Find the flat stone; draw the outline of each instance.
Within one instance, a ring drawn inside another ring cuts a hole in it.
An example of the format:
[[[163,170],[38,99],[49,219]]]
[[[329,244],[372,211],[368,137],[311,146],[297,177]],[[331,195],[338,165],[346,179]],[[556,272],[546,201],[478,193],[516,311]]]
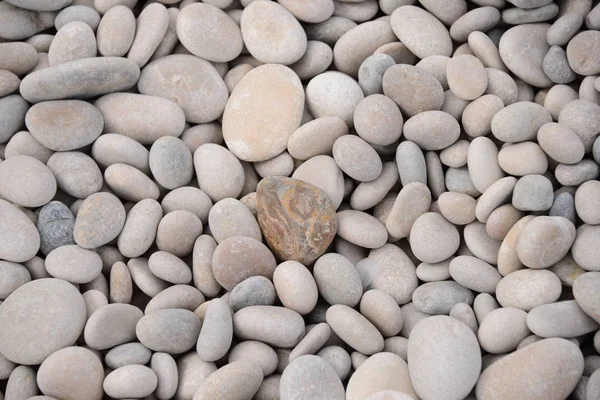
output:
[[[495,362],[484,370],[477,384],[476,391],[477,398],[485,400],[510,398],[515,395],[521,399],[533,400],[538,398],[557,399],[567,398],[576,386],[582,376],[584,365],[583,355],[576,345],[564,339],[553,338],[539,341],[510,354]]]
[[[551,217],[541,216],[535,218],[522,229],[517,246],[517,251],[519,258],[527,267],[536,269],[549,267],[563,258],[568,252],[575,239],[576,235],[575,227],[572,222],[562,217]]]
[[[197,342],[197,351],[201,358],[206,361],[215,361],[225,356],[231,346],[233,335],[233,326],[231,310],[226,300],[217,298],[210,301],[203,320],[201,330]]]
[[[40,161],[32,157],[24,155],[18,155],[9,158],[0,164],[0,195],[4,198],[19,205],[26,207],[39,207],[49,202],[54,196],[56,192],[57,186],[56,180],[50,169]]]
[[[104,14],[98,26],[96,34],[97,38],[98,52],[105,57],[121,57],[127,54],[134,40],[136,28],[136,21],[132,10],[124,5],[116,5],[102,13]]]
[[[180,354],[185,352],[192,348],[197,342],[201,327],[201,321],[194,313],[188,310],[180,309],[161,309],[146,315],[140,319],[136,326],[135,331],[136,335],[140,342],[153,351],[157,351],[172,354]]]
[[[358,304],[363,293],[363,288],[360,276],[353,264],[348,259],[341,255],[336,253],[329,253],[320,257],[315,263],[313,269],[313,274],[320,294],[330,305],[342,304],[353,307]]]
[[[101,400],[104,393],[102,386],[104,378],[104,370],[101,362],[97,356],[91,351],[82,347],[68,347],[57,351],[46,358],[40,366],[37,375],[37,383],[41,392],[48,396],[59,398]]]
[[[371,355],[379,352],[383,350],[384,342],[381,334],[374,325],[358,312],[351,308],[345,305],[338,304],[332,306],[327,310],[326,317],[327,322],[336,335],[351,347],[365,355]]]
[[[40,279],[24,284],[13,292],[0,306],[0,352],[3,356],[16,363],[28,365],[38,365],[49,355],[62,348],[73,345],[82,332],[86,321],[86,308],[83,298],[74,286],[60,279]],[[15,324],[10,322],[20,318],[25,318],[21,323]]]
[[[253,363],[259,366],[262,370],[264,376],[266,377],[272,374],[276,370],[278,363],[278,356],[274,349],[270,346],[264,343],[257,341],[248,340],[241,342],[231,348],[228,358],[229,363],[237,361],[245,361]]]
[[[86,343],[90,348],[98,350],[105,350],[134,340],[136,337],[135,327],[138,322],[143,316],[143,312],[138,308],[129,304],[120,304],[119,303],[106,305],[98,309],[91,315],[86,324],[84,332],[84,339]]]
[[[240,400],[252,398],[259,388],[263,379],[262,373],[260,369],[257,365],[244,361],[237,361],[226,365],[214,372],[199,384],[193,397],[193,400],[209,400],[217,398],[221,396],[228,399],[235,400]],[[229,382],[225,386],[223,382]]]
[[[74,227],[74,238],[76,243],[83,248],[90,249],[96,248],[106,244],[117,237],[121,231],[125,222],[125,210],[120,200],[115,196],[109,193],[103,192],[93,194],[86,198],[81,205],[77,214]]]
[[[453,318],[446,316],[433,316],[418,322],[412,330],[408,343],[408,366],[412,384],[418,396],[422,398],[436,398],[459,399],[465,398],[471,391],[477,382],[481,368],[481,356],[478,342],[474,333],[463,323]]]
[[[595,294],[595,290],[599,281],[600,273],[596,272],[587,272],[576,278],[573,284],[573,293],[578,304],[583,310],[587,314],[595,320],[600,322],[600,305]]]
[[[102,270],[102,261],[100,257],[96,252],[82,248],[73,244],[68,244],[55,249],[48,254],[45,260],[45,267],[49,274],[56,278],[63,279],[72,283],[86,283],[90,282],[99,276]]]
[[[32,259],[38,251],[40,247],[40,236],[34,224],[25,213],[5,200],[0,200],[0,214],[3,215],[3,223],[0,227],[0,241],[4,244],[0,249],[0,258],[7,261],[16,262],[23,262]]]
[[[258,220],[268,244],[279,258],[286,260],[294,260],[308,266],[325,251],[333,239],[337,230],[337,225],[334,208],[329,197],[316,187],[307,183],[294,179],[273,177],[265,179],[260,182],[257,190]]]
[[[112,369],[116,369],[126,365],[138,364],[142,365],[147,364],[150,360],[153,353],[139,342],[132,342],[117,346],[107,352],[104,358],[106,365]]]
[[[57,152],[52,155],[47,162],[47,165],[56,178],[59,189],[72,196],[79,199],[84,199],[94,193],[97,193],[102,187],[103,181],[101,172],[95,161],[91,157],[84,153],[76,151],[68,152]]]
[[[600,326],[597,322],[585,313],[578,304],[576,300],[569,300],[553,303],[540,305],[532,309],[527,316],[527,326],[533,333],[541,337],[553,337],[572,338],[587,334],[596,331]]]
[[[421,312],[429,314],[448,314],[454,305],[461,303],[472,304],[474,296],[470,290],[459,284],[453,281],[441,281],[426,283],[418,287],[414,292],[412,298],[414,306]]]
[[[236,312],[233,317],[234,334],[241,339],[252,340],[259,340],[272,346],[284,348],[291,348],[297,345],[305,331],[304,319],[297,312],[283,307],[271,306],[248,306]]]
[[[437,55],[450,56],[452,52],[452,40],[447,29],[441,22],[428,12],[415,6],[410,5],[406,5],[397,8],[392,14],[390,22],[395,34],[409,49],[413,53],[422,59],[432,55]]]
[[[383,77],[382,85],[384,94],[394,100],[404,114],[411,117],[423,111],[440,110],[444,102],[444,92],[442,86],[435,76],[423,69],[411,65],[403,64],[397,64],[387,69]],[[416,96],[417,92],[421,95]]]
[[[106,394],[114,398],[140,398],[151,394],[156,389],[158,381],[156,374],[148,367],[140,365],[128,365],[119,368],[109,373],[106,377],[103,383],[103,387]]]
[[[499,303],[504,307],[513,307],[528,311],[543,304],[549,304],[558,300],[562,292],[562,287],[561,282],[555,274],[545,269],[539,270],[524,269],[512,272],[504,277],[498,284],[496,290],[496,297]]]
[[[281,378],[280,387],[281,400],[288,400],[300,398],[307,398],[323,400],[342,400],[346,398],[342,383],[332,366],[327,361],[320,357],[312,355],[304,355],[292,361],[284,371]]]

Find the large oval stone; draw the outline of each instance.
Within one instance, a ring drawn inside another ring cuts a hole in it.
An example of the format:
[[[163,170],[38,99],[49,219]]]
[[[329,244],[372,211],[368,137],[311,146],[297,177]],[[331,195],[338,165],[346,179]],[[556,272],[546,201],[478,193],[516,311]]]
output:
[[[301,82],[297,75],[289,68],[282,65],[268,64],[253,69],[237,84],[228,101],[223,115],[223,136],[228,148],[240,159],[253,162],[267,160],[277,155],[286,149],[288,140],[291,135],[300,125],[303,113],[305,96]]]
[[[483,372],[477,384],[476,393],[477,399],[486,400],[517,398],[523,400],[545,399],[550,400],[566,399],[576,386],[582,376],[584,365],[584,360],[581,352],[578,347],[569,341],[561,338],[551,338],[536,342],[512,353],[495,362]]]
[[[60,279],[39,279],[27,283],[15,290],[0,306],[0,353],[8,359],[18,364],[33,365],[40,364],[48,356],[58,350],[73,344],[82,333],[86,320],[86,307],[82,296],[72,284]]]
[[[310,264],[325,252],[335,236],[337,229],[336,213],[333,203],[325,193],[315,186],[299,180],[281,177],[268,177],[259,183],[257,189],[257,202],[258,220],[264,235],[270,247],[281,260],[294,260],[306,265]]]
[[[34,257],[40,248],[40,236],[38,231],[35,226],[25,213],[7,201],[0,199],[0,244],[0,259],[18,263],[27,261]]]

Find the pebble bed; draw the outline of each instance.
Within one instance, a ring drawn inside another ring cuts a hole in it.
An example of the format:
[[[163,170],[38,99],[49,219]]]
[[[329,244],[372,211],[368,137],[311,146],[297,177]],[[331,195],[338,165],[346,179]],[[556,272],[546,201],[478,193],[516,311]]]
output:
[[[0,0],[0,400],[99,400],[103,399],[186,400],[599,400],[600,391],[600,3],[591,0]]]

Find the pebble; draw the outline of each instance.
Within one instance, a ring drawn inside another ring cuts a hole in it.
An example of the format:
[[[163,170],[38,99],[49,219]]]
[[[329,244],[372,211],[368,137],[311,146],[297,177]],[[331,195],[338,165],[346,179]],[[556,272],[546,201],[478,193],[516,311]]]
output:
[[[403,323],[403,319],[401,309],[392,297],[381,290],[373,289],[364,293],[360,302],[360,313],[367,318],[370,322],[374,324],[384,337],[391,337],[397,335],[401,330]]]
[[[527,327],[535,334],[542,337],[553,337],[572,338],[596,331],[600,325],[595,320],[590,317],[581,309],[576,300],[569,300],[559,302],[541,305],[534,308],[527,314]]]
[[[476,385],[481,369],[481,356],[476,336],[468,327],[461,322],[448,316],[434,316],[418,322],[412,331],[408,343],[408,366],[410,375],[416,394],[422,398],[437,398],[460,399],[466,397]]]
[[[273,373],[276,369],[278,360],[277,355],[273,348],[261,342],[248,340],[239,343],[232,348],[229,354],[228,361],[230,363],[238,361],[244,361],[252,363],[262,368],[263,376],[267,377]]]
[[[214,363],[209,363],[204,361],[194,352],[189,352],[176,360],[179,376],[179,381],[175,397],[179,399],[192,399],[197,389],[201,383],[217,369]]]
[[[161,97],[171,100],[180,106],[184,113],[187,121],[195,123],[206,123],[214,120],[221,116],[225,107],[228,97],[228,93],[225,83],[213,65],[206,61],[190,55],[178,54],[163,57],[150,63],[143,69],[138,82],[138,88],[141,94]]]
[[[501,168],[507,173],[514,176],[521,176],[533,174],[544,174],[548,167],[548,163],[546,155],[539,145],[534,142],[522,142],[502,147],[498,154],[498,162]]]
[[[346,393],[346,398],[354,400],[368,398],[375,393],[385,390],[400,392],[406,394],[409,399],[417,396],[411,382],[407,363],[403,359],[396,355],[388,352],[384,352],[373,355],[363,362],[359,368],[354,372],[349,381]]]
[[[261,276],[252,276],[239,283],[230,291],[229,304],[233,311],[235,312],[245,307],[263,305],[274,305],[276,298],[276,291],[274,285],[268,278]]]
[[[149,151],[141,144],[128,136],[116,134],[106,133],[97,138],[94,142],[91,153],[94,160],[98,165],[106,168],[112,164],[121,163],[130,165],[146,173],[150,172],[149,165]]]
[[[258,390],[261,384],[263,379],[261,371],[259,367],[245,361],[237,361],[224,366],[217,370],[199,384],[192,400],[202,400],[213,399],[220,396],[233,400],[241,400],[253,397]],[[224,386],[222,382],[229,382],[229,384]]]
[[[397,105],[389,97],[379,94],[373,94],[364,98],[357,106],[354,112],[354,126],[359,136],[366,141],[371,144],[386,146],[391,144],[398,140],[403,132],[403,118]],[[404,133],[406,137],[406,129]]]
[[[593,247],[588,247],[598,239],[598,235],[600,235],[600,230],[597,229],[597,225],[592,225],[582,224],[577,230],[577,235],[575,238],[571,252],[576,263],[584,269],[588,271],[600,271],[600,263],[598,263],[596,252]]]
[[[508,353],[514,351],[522,340],[526,338],[530,333],[526,323],[527,313],[520,309],[508,307],[503,307],[492,311],[484,318],[480,325],[477,335],[482,348],[489,353],[496,354]]]
[[[215,240],[219,243],[228,238],[234,236],[246,236],[261,241],[262,235],[258,223],[248,208],[238,200],[229,198],[218,201],[210,210],[208,220],[211,233]]]
[[[569,65],[575,73],[586,76],[600,73],[600,60],[594,52],[593,49],[595,45],[600,39],[600,35],[597,35],[598,32],[594,30],[590,30],[581,32],[575,35],[569,42],[566,49],[566,54]]]
[[[337,213],[338,227],[337,234],[342,238],[352,243],[362,247],[374,249],[382,246],[386,243],[388,235],[384,225],[375,218],[364,212],[353,210],[345,210]]]
[[[171,354],[181,354],[192,348],[196,344],[202,323],[193,312],[183,309],[163,309],[152,312],[146,315],[140,319],[135,328],[135,334],[142,344],[154,351],[165,352]]]
[[[320,257],[316,262],[313,268],[313,274],[320,294],[330,305],[343,304],[352,307],[356,306],[359,302],[363,293],[363,289],[361,279],[358,272],[350,261],[342,255],[332,253]]]
[[[525,399],[534,399],[540,397],[556,399],[568,397],[577,384],[583,373],[583,357],[580,351],[576,346],[564,339],[554,338],[539,341],[523,348],[502,358],[484,370],[478,382],[476,389],[477,398],[486,399],[499,399],[509,397],[516,394]],[[524,384],[522,379],[526,379],[529,384]]]
[[[581,99],[571,101],[564,106],[559,115],[558,122],[565,125],[576,133],[583,142],[586,152],[591,151],[596,136],[595,131],[600,123],[600,119],[596,117],[600,105],[590,101]]]
[[[528,311],[543,304],[549,304],[557,301],[561,294],[562,290],[561,282],[555,274],[547,270],[536,270],[524,269],[507,274],[498,284],[496,290],[496,297],[499,303],[504,307],[513,307]]]
[[[434,263],[442,261],[448,258],[455,253],[459,246],[460,239],[458,231],[455,226],[450,223],[443,217],[439,214],[431,212],[420,215],[415,221],[410,230],[410,237],[409,241],[411,249],[415,256],[421,261],[430,263]]]
[[[364,94],[357,81],[348,75],[335,71],[328,71],[317,76],[310,80],[306,88],[306,100],[309,112],[316,118],[328,116],[336,116],[343,120],[349,127],[353,127],[353,119],[354,111],[357,106],[364,98]]]
[[[156,233],[160,221],[163,215],[162,209],[156,200],[152,199],[144,199],[135,204],[128,213],[124,224],[117,241],[119,251],[123,256],[134,258],[143,255],[152,245],[156,237]]]
[[[42,253],[47,254],[58,247],[66,245],[74,244],[73,231],[75,218],[67,206],[59,201],[52,201],[41,208],[38,216],[37,227],[41,240],[40,249]]]
[[[45,261],[45,267],[49,274],[55,278],[63,279],[72,283],[88,283],[95,279],[102,272],[102,261],[100,257],[96,252],[82,248],[73,244],[68,244],[55,249],[47,254]]]
[[[28,101],[35,103],[43,101],[73,98],[88,98],[128,89],[134,86],[140,75],[139,67],[132,60],[116,57],[93,57],[76,60],[66,63],[37,70],[26,76],[21,83],[20,90],[23,97]],[[120,93],[127,97],[129,94]]]
[[[93,313],[88,320],[85,326],[84,335],[85,343],[91,348],[97,350],[105,350],[131,341],[136,338],[135,328],[137,323],[143,317],[143,312],[135,306],[127,304],[109,304],[100,308]]]
[[[561,217],[549,217],[541,216],[535,218],[523,228],[519,236],[517,247],[517,251],[519,258],[523,264],[531,268],[546,268],[554,264],[563,258],[568,252],[576,236],[575,226],[568,219]]]
[[[441,150],[453,144],[458,138],[460,134],[460,127],[456,119],[446,112],[440,111],[424,111],[412,117],[406,121],[403,132],[406,139],[415,142],[422,150]]]
[[[125,222],[125,210],[120,200],[115,196],[109,193],[96,193],[87,197],[82,203],[76,216],[73,235],[76,243],[81,247],[88,249],[96,248],[108,243],[117,237],[121,231]]]
[[[178,136],[183,132],[185,120],[184,112],[177,104],[170,100],[160,97],[129,93],[111,93],[96,100],[94,104],[104,118],[104,132],[119,132],[145,145],[152,144],[162,136]]]
[[[438,314],[448,314],[454,305],[460,303],[472,304],[474,296],[471,291],[458,283],[453,281],[441,281],[437,282],[430,282],[419,286],[414,292],[412,296],[413,303],[416,309],[424,313],[437,315]]]
[[[156,234],[156,244],[159,250],[168,252],[178,257],[184,257],[191,254],[196,240],[202,233],[203,229],[202,224],[198,218],[189,211],[181,210],[175,210],[165,215],[158,224],[158,228]]]
[[[563,164],[574,164],[582,160],[585,152],[584,146],[578,135],[574,133],[571,129],[564,125],[559,123],[549,122],[540,127],[537,134],[537,140],[543,151],[554,160]]]
[[[446,69],[446,74],[450,90],[460,98],[466,100],[474,100],[481,96],[485,91],[487,87],[487,75],[485,71],[483,63],[477,58],[467,54],[455,56],[449,60]]]
[[[155,395],[160,399],[165,399],[172,398],[176,392],[178,384],[178,372],[175,360],[169,355],[165,353],[155,353],[152,358],[150,367],[157,376],[157,387],[155,390]]]
[[[564,106],[570,102],[579,98],[577,91],[565,84],[556,84],[548,91],[543,103],[544,107],[549,111],[554,120],[557,120]],[[587,97],[582,92],[582,98]],[[584,90],[586,85],[581,85]]]
[[[399,173],[402,185],[405,186],[413,182],[427,183],[427,175],[426,162],[422,151],[417,144],[411,141],[403,141],[398,146],[395,158]]]
[[[384,94],[394,100],[404,114],[411,117],[423,111],[440,110],[444,102],[444,92],[442,86],[435,76],[423,69],[411,65],[401,64],[397,64],[387,69],[383,76],[382,86]],[[416,93],[420,93],[420,96],[415,96]]]
[[[449,265],[449,270],[450,274],[455,281],[465,287],[480,293],[494,293],[499,282],[501,281],[502,277],[495,267],[475,257],[469,256],[459,256],[452,259]]]
[[[48,51],[48,61],[50,66],[54,66],[71,61],[86,58],[95,57],[97,49],[96,40],[92,28],[86,23],[79,21],[72,21],[59,29],[52,42]]]
[[[483,193],[496,182],[502,179],[505,175],[499,163],[499,152],[492,140],[486,137],[478,137],[473,140],[469,146],[467,158],[468,170],[472,183],[476,190]]]
[[[46,358],[42,363],[37,373],[37,383],[40,391],[46,395],[58,398],[62,398],[100,400],[103,396],[103,390],[104,370],[101,362],[97,356],[91,351],[82,347],[67,347],[57,351]]]
[[[598,282],[599,274],[596,272],[587,272],[578,276],[573,283],[573,294],[577,303],[583,310],[587,314],[598,322],[600,319],[599,306],[595,297],[594,292],[596,286]]]
[[[287,400],[302,397],[314,399],[344,399],[345,395],[342,383],[332,366],[327,361],[320,357],[312,355],[304,355],[292,361],[281,376],[280,390],[281,400]]]
[[[345,135],[338,138],[335,142],[332,149],[334,159],[339,167],[348,175],[354,179],[362,182],[375,180],[381,174],[382,168],[382,161],[374,149],[364,140],[357,136],[351,135]]]
[[[542,175],[533,174],[531,175],[526,175],[518,180],[514,187],[512,199],[512,203],[515,208],[522,211],[542,211],[549,210],[552,205],[554,198],[552,183],[549,179]]]
[[[4,277],[3,281],[0,285],[0,299],[4,300],[15,290],[27,282],[31,281],[31,275],[27,269],[23,265],[6,261],[0,261],[0,270]]]
[[[157,251],[150,256],[148,260],[148,265],[151,272],[159,278],[171,283],[178,284],[188,284],[192,279],[192,273],[186,263],[174,255],[165,251]]]
[[[65,8],[57,14],[54,24],[57,31],[70,22],[79,21],[86,23],[94,31],[96,31],[100,21],[100,16],[95,9],[81,5],[73,5]]]
[[[279,298],[284,306],[293,310],[302,315],[308,314],[316,305],[318,298],[317,284],[307,268],[299,262],[293,261],[287,261],[278,265],[273,274],[273,282]]]
[[[452,40],[448,31],[440,21],[427,11],[411,5],[406,5],[395,9],[391,16],[390,23],[394,32],[401,42],[405,44],[411,52],[421,59],[434,55],[450,56],[452,52]]]
[[[232,60],[241,54],[243,46],[242,34],[238,25],[223,11],[213,5],[209,4],[196,3],[182,9],[177,17],[176,27],[177,37],[186,49],[196,56],[207,61],[218,62],[227,62]],[[220,31],[218,37],[211,34],[210,27],[214,27]]]
[[[4,339],[0,343],[0,352],[6,358],[14,363],[33,365],[41,364],[48,356],[56,351],[73,344],[81,334],[86,323],[86,308],[82,297],[75,287],[63,280],[50,278],[37,280],[25,283],[14,291],[0,306],[0,333]],[[20,324],[9,323],[17,318],[25,318]],[[45,312],[39,313],[39,309]]]
[[[577,186],[589,180],[596,179],[600,173],[600,169],[596,163],[591,160],[585,159],[577,163],[569,165],[563,164],[559,164],[555,169],[555,176],[557,181],[564,186]]]
[[[348,133],[348,126],[340,118],[333,116],[328,116],[317,118],[301,126],[293,132],[288,141],[287,145],[287,149],[290,155],[298,160],[307,160],[315,156],[331,154],[332,149],[336,139]]]
[[[351,308],[345,305],[338,304],[332,306],[327,310],[326,317],[327,322],[335,334],[342,340],[351,347],[365,355],[371,355],[382,351],[384,346],[384,341],[381,334],[374,325],[358,312]]]
[[[50,169],[40,161],[32,157],[24,155],[16,155],[6,160],[0,164],[0,195],[9,200],[19,205],[27,207],[39,207],[49,202],[54,196],[56,192],[57,186],[56,180]]]
[[[404,186],[396,198],[389,214],[385,222],[386,228],[389,234],[396,238],[401,238],[408,237],[412,227],[418,218],[429,210],[431,203],[431,194],[429,188],[424,184],[420,182],[411,182]]]
[[[48,160],[46,164],[55,177],[59,188],[66,193],[78,199],[84,199],[92,194],[101,190],[103,182],[102,173],[93,159],[84,153],[72,151],[73,152],[58,152],[53,154]]]
[[[24,262],[29,260],[36,255],[40,247],[40,236],[33,222],[29,219],[27,215],[21,212],[19,208],[4,200],[0,200],[0,212],[3,216],[3,223],[0,227],[0,241],[5,244],[0,249],[0,258],[7,261],[16,262]]]
[[[576,75],[569,65],[565,51],[559,46],[552,46],[546,55],[543,60],[543,69],[545,74],[555,83],[570,83],[576,79]]]
[[[333,158],[327,155],[318,155],[309,159],[297,168],[292,175],[292,178],[308,183],[322,190],[331,201],[335,210],[339,207],[344,197],[345,186],[343,173]]]
[[[552,81],[547,77],[543,70],[543,59],[550,48],[546,40],[547,31],[550,26],[544,23],[538,23],[536,24],[527,24],[519,25],[509,29],[501,38],[499,48],[501,57],[508,69],[512,72],[519,78],[529,84],[540,87],[547,87],[552,85]],[[525,57],[523,51],[525,48],[536,48],[535,54]]]
[[[123,5],[116,5],[105,11],[104,15],[100,21],[96,33],[98,52],[105,57],[122,57],[129,51],[135,37],[136,23],[134,15],[130,8]]]
[[[36,382],[36,371],[31,367],[23,365],[20,365],[12,371],[6,384],[6,395],[8,399],[12,398],[21,399],[28,399],[32,396],[38,393],[39,389]]]
[[[207,307],[205,316],[202,322],[202,327],[197,342],[197,351],[202,359],[209,362],[217,360],[225,356],[230,347],[233,336],[233,326],[231,310],[227,302],[222,299],[213,299]]]
[[[386,54],[373,54],[365,59],[360,66],[358,72],[358,80],[359,84],[366,96],[383,93],[382,82],[384,73],[387,69],[395,64],[395,60],[390,56]]]
[[[375,180],[368,182],[361,182],[354,190],[350,198],[350,206],[356,210],[363,211],[371,208],[379,204],[386,196],[398,181],[399,175],[397,167],[395,162],[391,161],[383,164],[382,168],[382,172]]]
[[[110,396],[116,398],[140,398],[149,395],[154,392],[158,383],[158,379],[155,373],[148,367],[140,365],[126,365],[115,370],[109,373],[104,380],[103,385],[104,391]]]
[[[20,42],[14,42],[12,43],[4,43],[0,44],[0,48],[6,56],[0,63],[0,68],[8,71],[17,76],[21,76],[28,72],[36,66],[37,62],[37,53],[35,49],[31,44]]]
[[[302,317],[295,311],[283,307],[258,305],[256,306],[248,306],[236,312],[233,317],[233,324],[234,334],[241,339],[250,340],[259,340],[272,346],[284,348],[292,348],[298,344],[305,332],[305,326]]]

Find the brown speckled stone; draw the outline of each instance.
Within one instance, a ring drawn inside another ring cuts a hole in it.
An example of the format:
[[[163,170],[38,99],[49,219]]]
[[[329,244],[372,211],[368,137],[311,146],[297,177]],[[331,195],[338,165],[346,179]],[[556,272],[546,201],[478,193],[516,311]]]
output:
[[[272,177],[262,180],[259,184],[257,190],[258,218],[261,228],[269,246],[280,259],[287,260],[295,260],[307,266],[323,254],[332,241],[337,231],[337,223],[335,209],[331,201],[324,192],[312,185],[298,180],[279,177]]]

